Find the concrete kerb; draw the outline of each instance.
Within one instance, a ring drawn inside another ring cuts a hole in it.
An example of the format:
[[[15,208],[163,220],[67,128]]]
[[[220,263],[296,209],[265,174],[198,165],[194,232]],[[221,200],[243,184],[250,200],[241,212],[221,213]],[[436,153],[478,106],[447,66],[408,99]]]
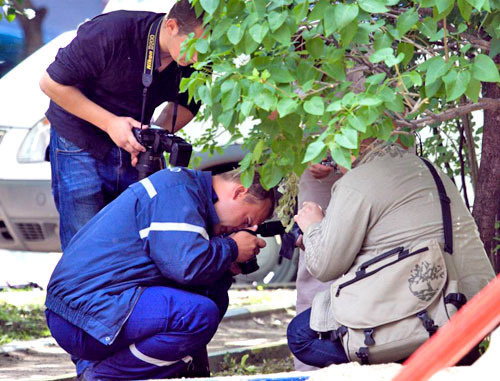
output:
[[[286,339],[275,342],[256,346],[240,348],[216,352],[209,354],[209,362],[211,371],[214,372],[220,371],[224,360],[228,358],[233,359],[237,362],[241,361],[242,357],[245,355],[249,355],[249,359],[251,363],[258,362],[265,360],[283,358],[287,357],[291,354],[288,347]]]

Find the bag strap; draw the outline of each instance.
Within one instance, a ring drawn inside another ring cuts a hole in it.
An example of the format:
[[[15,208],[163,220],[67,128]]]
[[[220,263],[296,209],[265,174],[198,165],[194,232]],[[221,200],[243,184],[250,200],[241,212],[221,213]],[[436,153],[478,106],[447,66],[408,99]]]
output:
[[[451,215],[450,200],[447,194],[443,183],[439,175],[433,165],[428,161],[421,157],[420,158],[425,164],[431,173],[438,189],[442,215],[444,234],[444,251],[448,252],[451,256],[453,253],[453,239],[452,222]]]

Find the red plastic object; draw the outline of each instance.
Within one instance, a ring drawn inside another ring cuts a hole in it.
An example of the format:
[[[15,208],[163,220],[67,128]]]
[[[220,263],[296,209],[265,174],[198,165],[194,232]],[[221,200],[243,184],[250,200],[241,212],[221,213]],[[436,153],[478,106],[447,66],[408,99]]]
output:
[[[406,361],[403,368],[392,381],[426,381],[435,373],[444,368],[454,365],[500,323],[500,275],[499,275],[476,295],[451,318],[448,323],[438,330],[436,334],[415,351]]]

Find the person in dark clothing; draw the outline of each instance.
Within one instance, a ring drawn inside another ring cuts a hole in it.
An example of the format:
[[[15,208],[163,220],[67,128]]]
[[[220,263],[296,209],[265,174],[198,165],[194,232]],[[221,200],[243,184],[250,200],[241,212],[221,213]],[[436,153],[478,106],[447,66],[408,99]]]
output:
[[[160,171],[132,185],[115,200],[104,208],[79,231],[64,252],[53,273],[47,289],[46,314],[50,331],[60,346],[73,356],[92,362],[80,376],[86,380],[133,379],[174,377],[182,376],[197,354],[203,351],[214,334],[228,306],[227,290],[231,284],[232,276],[240,272],[238,263],[245,262],[257,255],[266,242],[250,232],[271,215],[274,204],[273,191],[264,191],[256,174],[253,184],[247,189],[241,185],[238,170],[213,176],[209,173],[178,168],[173,168]]]
[[[55,202],[60,215],[60,230],[61,246],[64,251],[73,236],[87,221],[137,179],[136,163],[138,154],[146,149],[134,138],[131,128],[150,123],[155,108],[168,100],[167,105],[155,123],[170,130],[172,124],[174,105],[178,105],[174,130],[178,130],[188,123],[198,111],[199,104],[188,102],[187,93],[179,94],[180,77],[189,77],[193,70],[189,65],[196,60],[196,53],[189,62],[180,52],[182,43],[192,31],[199,38],[203,33],[202,16],[197,17],[188,0],[182,0],[174,4],[168,15],[146,12],[118,11],[100,15],[80,26],[74,39],[68,46],[60,50],[40,81],[41,89],[52,99],[46,115],[51,124],[50,157],[52,172],[52,186]],[[154,48],[151,59],[153,73],[151,84],[148,88],[143,121],[141,117],[144,85],[142,80],[145,63],[146,50],[154,41]]]

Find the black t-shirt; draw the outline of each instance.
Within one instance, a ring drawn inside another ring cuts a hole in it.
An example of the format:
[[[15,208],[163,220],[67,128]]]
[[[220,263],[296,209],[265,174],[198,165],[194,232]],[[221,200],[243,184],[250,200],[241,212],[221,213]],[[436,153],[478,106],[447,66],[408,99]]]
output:
[[[147,37],[150,25],[165,15],[147,12],[117,11],[97,16],[79,27],[75,38],[67,47],[60,49],[54,62],[48,67],[47,72],[53,80],[61,84],[75,86],[88,98],[102,107],[118,116],[128,116],[140,121],[141,115],[143,85],[142,81]],[[46,114],[54,129],[62,136],[99,159],[103,159],[114,144],[108,135],[97,127],[69,113],[52,101]],[[188,103],[188,93],[178,94],[178,71],[184,77],[189,77],[194,70],[190,67],[178,66],[174,61],[161,72],[154,70],[153,83],[149,86],[144,121],[149,122],[156,107],[166,101],[176,101],[196,115],[200,105],[194,102]],[[159,67],[160,63],[158,48],[155,59],[155,68]]]

